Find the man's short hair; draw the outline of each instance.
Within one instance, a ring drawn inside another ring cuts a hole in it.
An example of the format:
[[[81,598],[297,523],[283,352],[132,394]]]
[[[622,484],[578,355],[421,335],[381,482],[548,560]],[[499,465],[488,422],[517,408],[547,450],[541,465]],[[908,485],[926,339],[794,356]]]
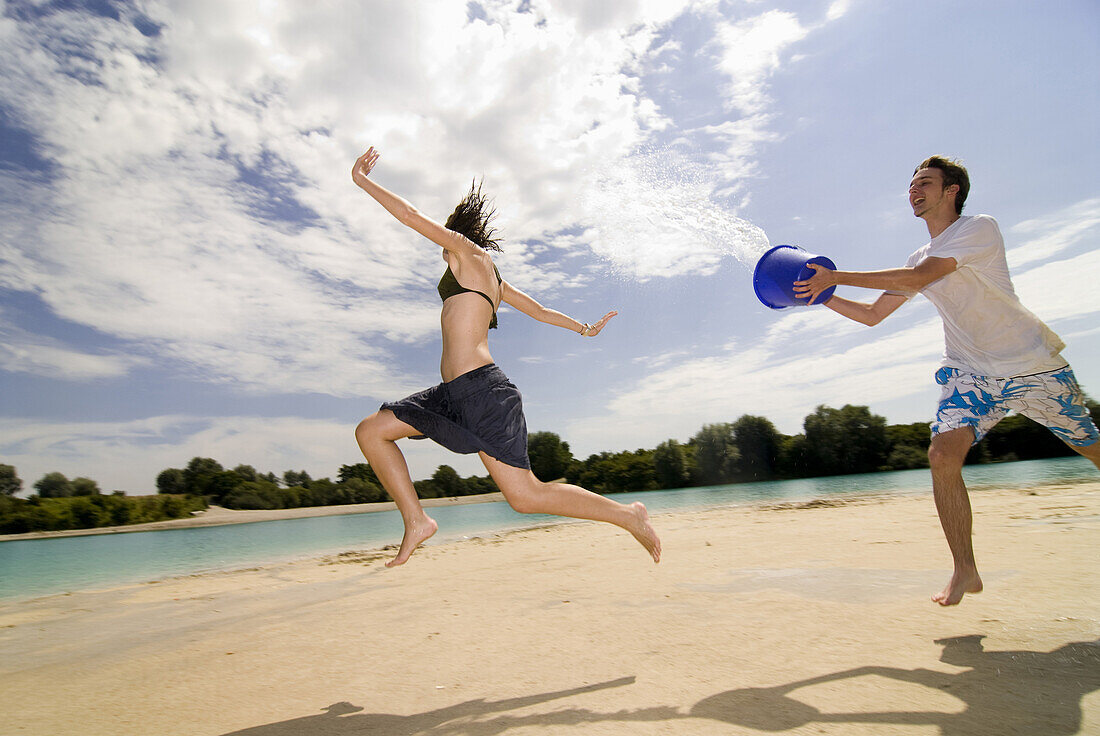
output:
[[[969,192],[970,184],[967,169],[956,160],[940,156],[931,156],[915,167],[914,174],[922,169],[933,168],[941,170],[945,187],[958,184],[959,188],[954,201],[957,214],[961,214]]]

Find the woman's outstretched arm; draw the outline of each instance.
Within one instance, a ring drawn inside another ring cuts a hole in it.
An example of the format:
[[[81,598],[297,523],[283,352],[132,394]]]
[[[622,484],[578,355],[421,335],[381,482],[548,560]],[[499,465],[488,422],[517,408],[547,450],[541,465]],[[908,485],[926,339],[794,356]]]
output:
[[[448,229],[439,223],[424,215],[408,201],[378,184],[369,176],[380,155],[372,146],[368,151],[358,158],[353,166],[352,177],[354,183],[370,195],[401,223],[414,230],[444,249],[452,251],[468,251],[479,252],[478,247],[462,235]]]
[[[617,315],[617,311],[609,311],[597,322],[591,325],[581,322],[555,310],[546,307],[530,296],[505,281],[502,285],[502,301],[538,321],[571,330],[577,332],[583,336],[593,337],[599,333],[611,318]]]

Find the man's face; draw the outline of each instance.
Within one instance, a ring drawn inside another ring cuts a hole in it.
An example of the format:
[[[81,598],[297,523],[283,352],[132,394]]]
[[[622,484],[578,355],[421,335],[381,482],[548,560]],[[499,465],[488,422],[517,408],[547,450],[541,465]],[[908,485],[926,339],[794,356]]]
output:
[[[925,168],[918,170],[911,181],[909,192],[909,201],[916,217],[923,217],[927,214],[949,206],[954,213],[954,204],[953,197],[945,190],[943,172],[935,168]]]

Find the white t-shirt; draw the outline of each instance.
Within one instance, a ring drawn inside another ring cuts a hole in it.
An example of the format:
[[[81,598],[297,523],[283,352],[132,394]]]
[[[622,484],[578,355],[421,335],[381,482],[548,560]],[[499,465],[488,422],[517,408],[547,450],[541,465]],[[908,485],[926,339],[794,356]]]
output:
[[[987,215],[962,216],[938,236],[910,256],[905,266],[912,268],[928,257],[954,258],[957,264],[955,271],[929,284],[921,291],[936,307],[942,317],[945,339],[945,350],[942,364],[983,376],[1005,378],[1051,371],[1065,366],[1066,362],[1059,353],[1064,347],[1062,340],[1019,301],[1010,278],[1002,235],[994,218]]]

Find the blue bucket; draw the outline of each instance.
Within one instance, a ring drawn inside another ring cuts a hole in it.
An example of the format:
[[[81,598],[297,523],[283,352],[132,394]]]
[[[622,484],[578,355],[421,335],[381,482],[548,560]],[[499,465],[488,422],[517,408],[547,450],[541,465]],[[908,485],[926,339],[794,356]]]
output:
[[[782,309],[793,306],[807,306],[810,300],[795,297],[793,282],[811,278],[815,272],[808,264],[817,264],[836,271],[836,265],[827,257],[813,255],[793,245],[778,245],[766,252],[759,260],[754,270],[753,281],[754,290],[759,300],[766,306],[772,309]],[[836,287],[829,287],[814,300],[815,306],[831,298]]]

